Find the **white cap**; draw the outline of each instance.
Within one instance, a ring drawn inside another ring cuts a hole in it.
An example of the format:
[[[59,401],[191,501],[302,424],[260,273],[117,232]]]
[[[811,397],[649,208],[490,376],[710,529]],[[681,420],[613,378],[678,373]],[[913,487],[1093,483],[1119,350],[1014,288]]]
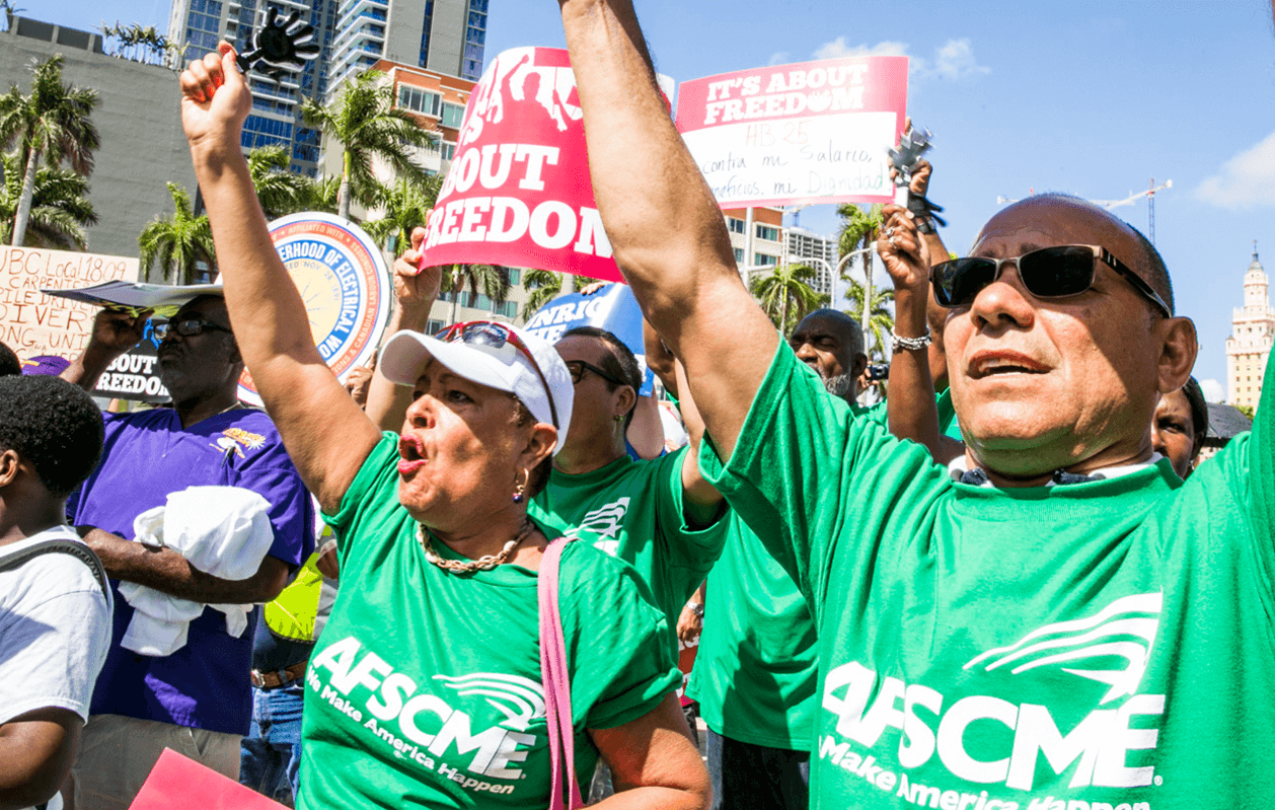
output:
[[[468,342],[459,339],[445,342],[414,331],[401,331],[394,335],[384,348],[378,364],[382,374],[392,382],[403,385],[414,385],[427,361],[432,357],[452,372],[473,382],[512,394],[517,397],[537,421],[556,426],[558,439],[553,454],[557,454],[564,445],[572,414],[574,387],[567,367],[554,347],[540,338],[500,322],[474,321],[465,331]],[[512,343],[503,339],[503,330],[508,330],[517,336],[530,352],[535,364]],[[490,324],[494,329],[482,330],[479,325]]]

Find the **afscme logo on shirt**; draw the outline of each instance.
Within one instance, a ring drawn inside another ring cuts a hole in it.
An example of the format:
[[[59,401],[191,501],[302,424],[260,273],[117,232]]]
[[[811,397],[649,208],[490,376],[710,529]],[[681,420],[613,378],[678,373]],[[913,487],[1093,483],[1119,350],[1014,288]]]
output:
[[[483,701],[506,717],[499,724],[475,732],[471,715],[438,695],[419,691],[417,682],[369,650],[363,653],[361,641],[350,635],[321,651],[306,672],[309,686],[345,716],[366,728],[401,755],[432,771],[435,767],[433,758],[453,753],[460,757],[473,753],[464,769],[478,776],[503,780],[521,779],[520,765],[536,742],[536,735],[524,733],[534,720],[546,716],[542,684],[519,676],[496,673],[477,673],[461,676],[433,676],[435,680],[464,701]],[[442,763],[437,772],[469,789],[495,793],[512,793],[513,785],[498,785],[461,777]],[[320,682],[318,670],[328,671],[328,684]]]
[[[619,541],[618,536],[623,527],[623,520],[631,502],[630,497],[624,496],[613,502],[588,512],[575,529],[596,535],[599,539],[593,543],[595,547],[613,556],[617,553]]]
[[[883,788],[894,789],[906,799],[938,788],[909,783],[906,771],[930,763],[936,755],[949,774],[970,783],[1032,791],[1041,763],[1060,776],[1072,768],[1069,788],[1149,786],[1155,778],[1154,765],[1129,765],[1130,758],[1143,763],[1157,744],[1159,733],[1152,719],[1165,713],[1165,695],[1135,694],[1146,668],[1157,629],[1163,596],[1157,593],[1122,597],[1088,618],[1050,624],[1028,633],[1014,643],[979,654],[963,667],[969,672],[993,672],[1005,669],[1017,677],[1048,667],[1109,686],[1096,708],[1071,729],[1060,728],[1047,705],[1013,702],[994,696],[969,695],[953,701],[933,688],[876,673],[856,661],[833,667],[824,680],[822,707],[836,716],[836,736],[821,736],[818,756]],[[851,750],[853,743],[875,749],[887,729],[898,730],[897,762],[905,773],[886,773],[873,756],[865,758]],[[987,723],[999,724],[1009,731],[995,750],[987,750]],[[982,744],[975,751],[967,747],[967,729],[979,722]],[[1019,806],[1015,803],[988,802],[985,793],[978,805]]]

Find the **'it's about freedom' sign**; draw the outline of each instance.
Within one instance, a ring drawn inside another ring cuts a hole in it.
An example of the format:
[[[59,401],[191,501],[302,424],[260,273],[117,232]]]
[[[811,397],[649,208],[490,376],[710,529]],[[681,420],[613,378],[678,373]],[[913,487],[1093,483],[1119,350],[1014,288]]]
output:
[[[908,73],[908,57],[884,56],[828,60],[741,71],[685,82],[679,93],[676,124],[722,208],[853,202],[892,202],[895,193],[889,177],[888,150],[898,143],[905,122]]]

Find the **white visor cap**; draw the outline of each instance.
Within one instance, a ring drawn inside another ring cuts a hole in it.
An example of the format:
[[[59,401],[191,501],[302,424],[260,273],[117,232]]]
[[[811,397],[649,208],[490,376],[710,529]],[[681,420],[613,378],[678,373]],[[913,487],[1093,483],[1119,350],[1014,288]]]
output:
[[[474,321],[464,325],[463,336],[444,341],[413,331],[403,331],[394,335],[386,345],[378,364],[382,374],[389,380],[400,385],[414,386],[427,361],[432,357],[452,372],[473,382],[512,394],[517,397],[537,421],[557,426],[557,443],[552,454],[556,455],[564,446],[572,414],[574,387],[567,367],[554,347],[542,339],[504,323],[484,321]],[[535,364],[512,342],[506,338],[505,329],[514,334],[530,352]]]

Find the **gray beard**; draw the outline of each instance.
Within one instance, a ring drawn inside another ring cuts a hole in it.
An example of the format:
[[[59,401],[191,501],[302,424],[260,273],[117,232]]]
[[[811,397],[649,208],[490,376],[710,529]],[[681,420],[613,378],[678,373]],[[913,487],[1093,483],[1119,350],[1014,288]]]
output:
[[[828,378],[828,377],[823,378],[824,385],[828,393],[834,396],[843,399],[847,399],[852,389],[855,381],[848,374],[844,374]]]

